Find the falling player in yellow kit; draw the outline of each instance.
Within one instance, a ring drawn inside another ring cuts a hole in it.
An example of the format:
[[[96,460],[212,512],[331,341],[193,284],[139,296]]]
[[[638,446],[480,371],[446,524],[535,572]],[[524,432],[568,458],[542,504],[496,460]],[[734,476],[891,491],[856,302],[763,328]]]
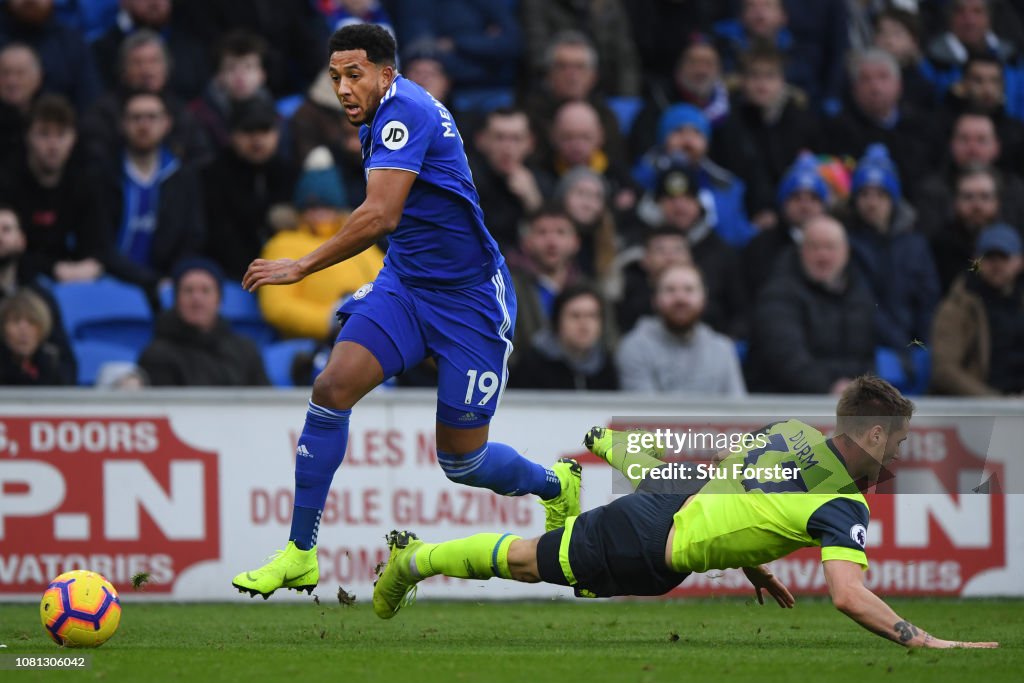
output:
[[[876,377],[866,376],[852,381],[837,403],[836,436],[832,438],[797,420],[780,421],[761,430],[756,447],[723,454],[712,468],[716,475],[703,480],[681,481],[649,474],[671,468],[652,455],[627,451],[623,433],[596,427],[585,437],[585,446],[633,480],[637,492],[566,520],[565,526],[529,540],[508,534],[481,534],[442,543],[425,543],[409,531],[389,534],[390,556],[375,586],[373,601],[376,614],[387,620],[412,599],[417,582],[437,574],[460,578],[488,579],[492,577],[571,586],[579,597],[665,594],[693,572],[742,567],[763,605],[763,590],[785,609],[794,606],[794,596],[764,565],[803,547],[820,546],[824,572],[834,606],[868,630],[907,647],[995,647],[999,644],[940,640],[901,618],[863,584],[868,563],[864,549],[870,513],[861,489],[876,481],[882,468],[897,457],[900,444],[906,439],[914,405],[889,384]]]

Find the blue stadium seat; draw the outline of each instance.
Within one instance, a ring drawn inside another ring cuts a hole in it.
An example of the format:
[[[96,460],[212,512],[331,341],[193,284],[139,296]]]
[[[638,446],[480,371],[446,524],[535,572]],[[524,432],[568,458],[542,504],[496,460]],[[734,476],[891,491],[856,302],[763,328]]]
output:
[[[643,105],[643,99],[639,97],[612,97],[607,99],[608,106],[617,117],[621,131],[624,135],[628,135],[636,118],[640,112]]]
[[[316,341],[311,339],[293,339],[274,343],[264,347],[262,352],[266,372],[273,386],[282,387],[290,387],[294,386],[291,375],[291,369],[294,358],[299,353],[312,351],[317,345]]]
[[[905,363],[900,351],[885,347],[877,347],[875,357],[877,375],[891,383],[904,394],[912,396],[926,394],[930,381],[931,364],[930,353],[926,347],[920,346],[914,346],[909,349],[907,356],[909,363]]]
[[[512,88],[476,88],[457,90],[452,96],[453,109],[458,112],[476,112],[485,113],[501,107],[511,106],[514,101],[514,93]]]
[[[65,329],[70,339],[76,341],[102,341],[129,347],[139,352],[149,343],[153,332],[153,317],[147,298],[140,288],[108,277],[89,283],[62,283],[54,286],[52,292],[59,305]]]
[[[100,369],[106,362],[135,362],[139,354],[136,350],[128,346],[104,341],[84,340],[73,342],[72,346],[74,354],[77,360],[78,372],[77,381],[79,385],[88,386],[94,385]]]
[[[276,109],[279,115],[284,119],[290,119],[298,108],[302,105],[304,99],[302,94],[296,94],[280,98],[276,102]]]
[[[224,282],[223,287],[223,295],[220,312],[223,317],[228,320],[235,331],[248,337],[262,347],[274,341],[276,333],[265,321],[260,310],[256,296],[248,292],[235,282]]]

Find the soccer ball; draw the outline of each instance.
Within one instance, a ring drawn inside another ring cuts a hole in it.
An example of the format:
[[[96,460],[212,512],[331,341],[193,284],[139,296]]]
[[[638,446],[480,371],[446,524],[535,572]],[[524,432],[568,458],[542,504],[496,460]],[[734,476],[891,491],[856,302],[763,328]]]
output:
[[[61,574],[50,583],[43,596],[40,606],[41,621],[47,632],[57,644],[69,647],[98,647],[110,638],[117,630],[121,615],[121,607],[117,591],[102,575],[86,570],[75,570]]]

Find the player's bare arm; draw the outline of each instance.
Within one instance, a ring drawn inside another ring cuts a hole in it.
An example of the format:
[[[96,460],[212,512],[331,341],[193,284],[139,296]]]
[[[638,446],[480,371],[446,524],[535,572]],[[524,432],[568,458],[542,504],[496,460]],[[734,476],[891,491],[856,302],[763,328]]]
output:
[[[943,640],[932,635],[912,624],[895,613],[888,605],[865,586],[861,566],[854,562],[843,560],[828,560],[823,563],[824,572],[834,606],[865,628],[883,637],[907,647],[946,648],[995,648],[999,646],[999,642],[975,642]]]
[[[280,285],[298,282],[306,276],[357,255],[375,244],[379,239],[395,230],[416,174],[399,169],[374,169],[369,174],[366,200],[353,211],[346,223],[338,232],[316,249],[300,259],[255,260],[249,267],[243,279],[243,287],[251,293],[263,285]]]

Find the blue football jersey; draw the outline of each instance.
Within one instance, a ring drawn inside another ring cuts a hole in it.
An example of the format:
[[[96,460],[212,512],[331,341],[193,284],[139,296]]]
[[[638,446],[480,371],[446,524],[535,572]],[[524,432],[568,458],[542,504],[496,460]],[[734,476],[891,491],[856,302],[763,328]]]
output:
[[[461,137],[450,112],[419,85],[399,75],[382,99],[372,122],[359,128],[366,177],[374,169],[402,169],[418,174],[411,188],[397,228],[391,236],[385,263],[408,285],[432,288],[459,288],[488,281],[505,260],[486,227]]]

